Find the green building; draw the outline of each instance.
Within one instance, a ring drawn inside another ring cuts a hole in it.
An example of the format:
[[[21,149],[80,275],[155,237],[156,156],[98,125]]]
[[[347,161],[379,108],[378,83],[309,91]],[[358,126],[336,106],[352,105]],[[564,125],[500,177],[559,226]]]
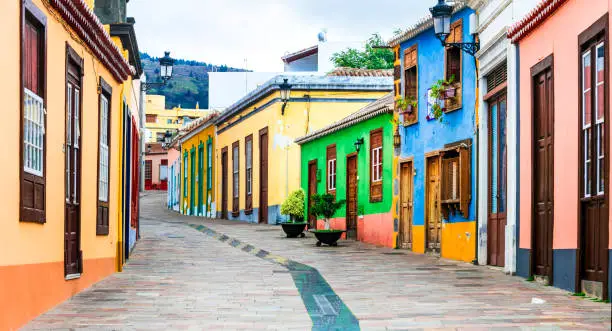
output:
[[[393,111],[394,101],[391,93],[347,117],[312,133],[296,140],[301,147],[301,186],[306,194],[306,216],[309,222],[309,227],[323,228],[323,220],[316,220],[309,212],[310,197],[314,194],[328,193],[336,196],[337,200],[346,200],[345,206],[337,212],[334,218],[330,220],[331,228],[347,230],[347,237],[374,244],[396,247],[397,225],[391,210],[392,205],[393,157],[394,150],[393,141]]]

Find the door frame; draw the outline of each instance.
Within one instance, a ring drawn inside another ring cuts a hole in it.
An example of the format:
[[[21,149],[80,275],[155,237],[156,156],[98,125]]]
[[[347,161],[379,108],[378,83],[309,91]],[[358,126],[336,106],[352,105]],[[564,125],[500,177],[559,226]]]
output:
[[[589,44],[600,35],[603,35],[604,49],[604,74],[605,78],[604,82],[604,138],[609,140],[610,134],[610,126],[607,121],[610,117],[610,57],[609,19],[607,13],[597,20],[589,27],[579,34],[578,39],[578,107],[579,111],[578,130],[579,139],[578,144],[579,149],[578,160],[579,177],[578,180],[579,186],[577,200],[579,205],[577,218],[578,222],[578,229],[577,244],[575,286],[576,290],[580,290],[582,287],[584,253],[582,248],[584,232],[582,192],[582,188],[584,175],[583,171],[582,156],[584,151],[582,141],[582,89],[581,84],[583,76],[582,69],[582,55],[584,46]],[[609,254],[610,250],[609,246],[610,240],[609,216],[610,196],[609,192],[610,184],[610,144],[606,142],[604,153],[605,158],[604,167],[604,205],[607,206],[606,215],[608,219],[608,241],[606,249],[608,253],[606,260],[609,264],[610,258]],[[609,276],[610,264],[604,270],[603,293],[604,299],[609,299]]]
[[[201,140],[197,148],[198,162],[198,173],[197,177],[198,181],[197,192],[198,199],[197,197],[198,209],[202,216],[205,216],[203,194],[204,196],[204,186],[203,188],[204,182],[204,145]]]
[[[221,149],[221,156],[220,160],[221,164],[221,207],[221,215],[220,215],[222,219],[228,219],[228,181],[228,151],[228,147],[226,146]]]
[[[196,208],[195,194],[196,190],[195,186],[196,164],[197,164],[195,154],[195,150],[196,152],[195,146],[192,146],[189,153],[189,158],[190,178],[189,182],[190,186],[189,195],[189,199],[190,215],[195,216],[197,215]]]
[[[400,159],[398,163],[400,180],[399,181],[399,196],[398,203],[400,204],[399,209],[399,228],[398,239],[399,241],[401,230],[401,224],[402,216],[401,212],[402,208],[401,205],[402,187],[401,182],[402,168],[404,164],[411,164],[411,168],[410,179],[412,184],[410,186],[411,189],[409,193],[412,202],[410,220],[410,248],[407,249],[413,250],[414,224],[414,162],[414,157],[409,157]]]
[[[428,160],[431,158],[438,158],[438,169],[439,183],[441,178],[441,151],[439,150],[424,153],[425,160],[424,169],[425,197],[425,211],[425,220],[424,225],[425,229],[424,242],[424,252],[427,253],[428,249],[427,247],[428,243],[428,239],[427,231],[428,233],[427,205],[427,198],[429,193],[428,176],[427,170],[428,168]],[[442,239],[442,229],[440,229],[439,243],[440,245],[440,252],[436,255],[441,255],[442,248],[443,244]],[[441,204],[438,200],[439,207],[438,205],[439,214],[441,218]],[[442,225],[442,220],[440,220],[440,221]]]
[[[355,163],[356,179],[357,181],[355,185],[356,190],[355,193],[355,205],[356,209],[355,212],[356,216],[355,223],[355,235],[354,239],[358,241],[358,233],[359,225],[358,227],[359,217],[359,180],[358,182],[359,174],[359,160],[357,152],[353,152],[346,155],[345,160],[346,167],[345,172],[346,202],[345,218],[346,228],[346,237],[349,238],[348,233],[349,228],[348,227],[348,209],[349,187],[348,162],[349,158],[355,158]]]
[[[269,224],[269,209],[268,211],[269,205],[269,163],[270,159],[269,152],[270,152],[269,145],[269,138],[268,127],[263,127],[265,128],[260,129],[258,133],[259,159],[259,200],[258,223]],[[266,190],[265,197],[266,195],[266,205],[264,209],[263,207],[262,200],[264,183],[263,178],[264,169],[263,169],[261,160],[263,148],[262,147],[262,136],[266,135],[266,144],[265,148],[266,152],[266,165],[265,169],[266,175],[266,180],[265,184]],[[265,214],[261,211],[266,210]]]
[[[315,191],[317,191],[313,194],[317,194],[318,190],[318,182],[316,173],[318,172],[318,161],[317,159],[313,159],[308,162],[308,172],[307,193],[306,191],[307,197],[307,215],[306,213],[307,218],[306,220],[309,224],[310,227],[310,220],[309,222],[310,217],[311,205],[310,186],[311,180],[312,178],[310,174],[310,167],[314,165],[315,169],[315,175],[314,179],[315,183]],[[316,229],[317,225],[317,220],[315,215],[314,223],[314,227],[311,227],[315,229]]]
[[[536,150],[534,146],[536,130],[535,117],[535,86],[534,82],[536,77],[543,72],[550,69],[552,82],[553,85],[551,95],[553,100],[552,111],[552,124],[553,130],[551,134],[553,141],[553,148],[555,139],[554,124],[555,112],[554,97],[555,87],[554,83],[555,79],[554,72],[554,54],[551,54],[530,68],[530,84],[531,100],[529,101],[531,105],[531,138],[530,142],[531,156],[531,184],[535,183],[536,179]],[[532,186],[531,195],[531,239],[530,237],[531,247],[529,275],[534,276],[535,269],[534,265],[536,261],[533,253],[535,249],[536,242],[535,233],[536,224],[535,220],[537,211],[535,207],[536,193]],[[553,206],[551,214],[552,220],[551,239],[549,252],[550,270],[548,277],[549,284],[553,285],[554,267],[553,255],[554,239],[554,172],[554,147],[552,153],[553,167],[551,175],[552,180],[551,193],[551,199]]]
[[[80,201],[82,197],[82,150],[83,146],[82,142],[83,104],[83,75],[84,61],[72,47],[66,43],[66,55],[65,80],[65,95],[66,99],[65,104],[65,116],[66,120],[68,116],[67,95],[67,87],[69,76],[71,76],[69,68],[73,67],[78,70],[79,76],[75,78],[80,92],[79,103],[79,126],[81,133],[79,140],[79,147],[80,149],[79,158],[77,162],[80,170],[79,175],[78,196]],[[83,265],[81,247],[81,204],[79,203],[76,214],[77,216],[76,236],[77,254],[77,266],[78,274],[68,274],[66,267],[66,262],[67,253],[66,240],[64,237],[64,275],[66,280],[79,278],[83,271]],[[65,238],[68,221],[68,214],[66,214],[68,204],[65,198],[67,187],[64,187],[64,236]],[[64,154],[64,186],[70,178],[65,177],[71,175],[66,173],[66,157]],[[64,143],[65,145],[68,129],[65,124]],[[71,125],[73,123],[71,118]]]

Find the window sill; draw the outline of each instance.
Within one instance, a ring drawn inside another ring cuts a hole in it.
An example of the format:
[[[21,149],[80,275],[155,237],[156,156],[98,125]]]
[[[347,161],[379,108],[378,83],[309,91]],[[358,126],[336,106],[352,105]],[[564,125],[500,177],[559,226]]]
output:
[[[24,219],[20,219],[19,222],[22,223],[30,223],[43,225],[46,224],[46,220],[44,218],[39,220]]]
[[[239,217],[240,216],[240,212],[238,211],[239,212],[232,211],[231,216],[235,218],[235,217]]]
[[[79,274],[70,274],[65,276],[65,280],[67,281],[71,280],[80,279],[81,275],[80,272]]]

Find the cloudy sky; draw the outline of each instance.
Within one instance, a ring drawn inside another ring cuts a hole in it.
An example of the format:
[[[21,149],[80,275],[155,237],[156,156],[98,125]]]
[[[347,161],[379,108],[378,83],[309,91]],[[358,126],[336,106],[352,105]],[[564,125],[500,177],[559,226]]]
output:
[[[139,49],[155,56],[163,55],[163,50],[170,50],[173,57],[202,61],[218,65],[225,64],[236,67],[244,67],[246,57],[249,70],[260,71],[283,71],[281,56],[316,44],[318,31],[326,27],[329,41],[365,41],[372,33],[379,32],[387,41],[398,28],[405,29],[427,13],[427,8],[435,4],[436,0],[131,0],[128,5],[128,16],[135,17]]]

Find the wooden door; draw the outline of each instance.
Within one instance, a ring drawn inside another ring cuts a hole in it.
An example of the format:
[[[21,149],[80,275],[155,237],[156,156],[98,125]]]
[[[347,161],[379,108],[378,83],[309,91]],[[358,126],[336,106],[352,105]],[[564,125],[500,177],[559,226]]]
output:
[[[266,127],[259,132],[260,165],[259,176],[260,180],[259,193],[259,213],[258,218],[259,223],[268,223],[268,131]]]
[[[69,60],[66,89],[66,124],[65,151],[65,252],[65,276],[77,275],[81,272],[80,257],[80,205],[81,183],[81,104],[80,71],[73,64]]]
[[[533,124],[534,130],[533,149],[534,153],[533,166],[533,210],[534,214],[533,221],[533,275],[548,277],[548,283],[552,283],[552,248],[553,226],[553,208],[554,202],[553,191],[554,147],[553,132],[553,83],[551,66],[534,75],[533,112],[534,120]]]
[[[222,175],[221,180],[221,219],[228,219],[228,151],[227,147],[223,147],[221,154],[221,171]]]
[[[190,215],[197,215],[196,201],[195,194],[196,183],[195,182],[196,170],[195,153],[195,149],[192,149],[190,155],[190,188],[189,199],[190,211]]]
[[[197,179],[198,183],[197,196],[198,196],[197,201],[198,210],[200,215],[204,216],[204,193],[203,195],[204,189],[204,147],[201,143],[198,149],[198,172]]]
[[[357,227],[358,205],[357,199],[358,195],[357,176],[358,176],[357,165],[357,155],[355,154],[347,157],[347,182],[346,187],[347,187],[346,210],[346,220],[347,238],[357,239]]]
[[[489,127],[488,184],[488,224],[487,228],[488,264],[490,265],[503,267],[505,263],[505,238],[507,195],[507,178],[506,111],[507,105],[505,92],[500,95],[488,100],[489,108],[489,118],[488,123]]]
[[[308,198],[307,196],[308,202],[308,222],[309,228],[316,229],[316,216],[310,212],[313,205],[313,201],[312,196],[317,194],[317,160],[311,160],[308,165]]]
[[[413,201],[413,166],[412,162],[406,162],[401,164],[400,183],[400,211],[399,246],[402,248],[412,249],[412,233]]]
[[[438,255],[440,254],[441,240],[441,223],[440,200],[440,160],[439,156],[435,156],[427,158],[426,178],[426,231],[426,251]]]
[[[600,32],[599,36],[594,38],[582,45],[581,64],[581,128],[580,132],[581,144],[581,167],[579,174],[581,178],[581,226],[580,247],[581,253],[580,274],[581,280],[602,283],[602,292],[606,298],[608,285],[609,241],[609,214],[608,207],[609,163],[606,156],[609,152],[606,142],[609,138],[605,122],[609,115],[609,91],[607,65],[607,54],[605,35]]]

